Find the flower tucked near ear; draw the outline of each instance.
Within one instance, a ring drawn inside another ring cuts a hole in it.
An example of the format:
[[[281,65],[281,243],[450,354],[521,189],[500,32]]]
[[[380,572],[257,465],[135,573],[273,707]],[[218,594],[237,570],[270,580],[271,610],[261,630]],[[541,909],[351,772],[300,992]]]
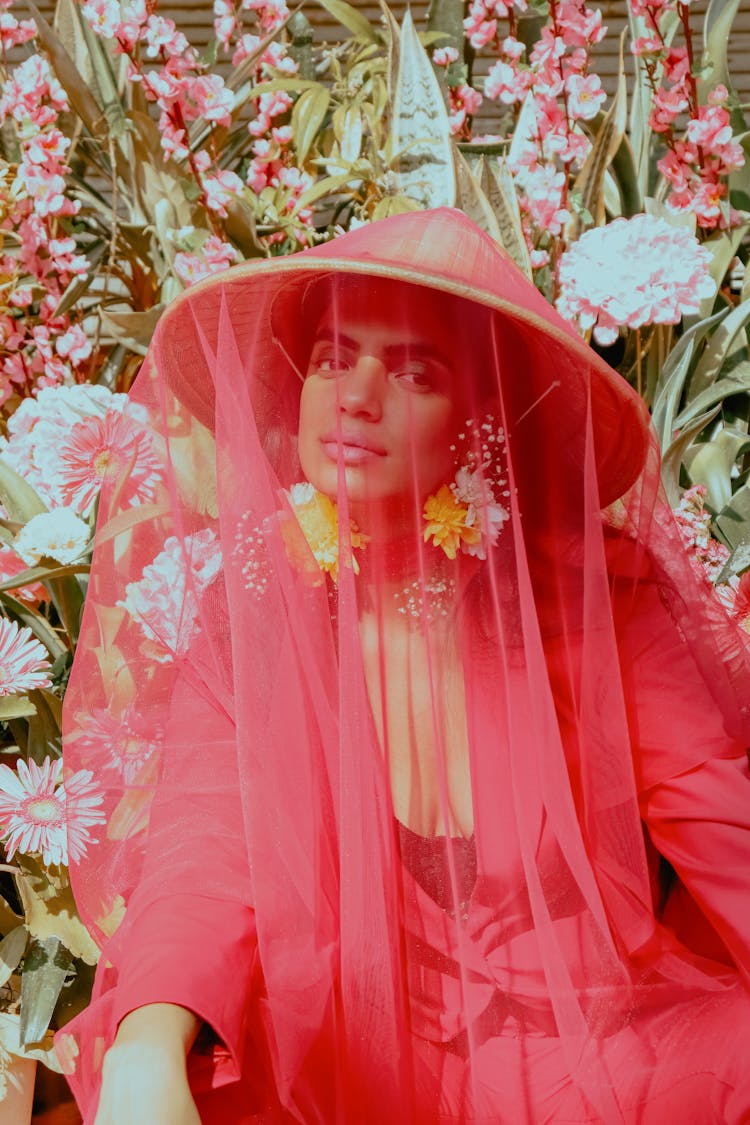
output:
[[[321,571],[330,575],[335,583],[338,579],[339,557],[339,531],[337,506],[329,497],[315,490],[311,484],[306,482],[293,485],[286,494],[307,543]],[[355,574],[359,573],[359,565],[353,550],[365,548],[368,538],[358,530],[358,526],[350,520],[349,545],[351,549],[350,562]],[[287,549],[292,545],[287,542]]]
[[[432,540],[433,544],[442,548],[449,559],[455,559],[460,546],[478,546],[481,541],[481,534],[478,527],[468,525],[469,507],[458,501],[449,485],[442,485],[438,492],[427,498],[424,508],[424,517],[427,523],[424,533],[425,541]]]
[[[428,524],[424,530],[424,539],[443,549],[448,558],[455,559],[458,551],[484,559],[487,545],[494,545],[504,524],[509,518],[509,510],[496,500],[497,494],[507,498],[509,493],[500,454],[505,438],[502,428],[495,428],[493,416],[488,415],[482,424],[466,421],[466,431],[458,435],[458,442],[468,444],[468,449],[461,460],[453,482],[443,486],[426,500],[422,516]]]

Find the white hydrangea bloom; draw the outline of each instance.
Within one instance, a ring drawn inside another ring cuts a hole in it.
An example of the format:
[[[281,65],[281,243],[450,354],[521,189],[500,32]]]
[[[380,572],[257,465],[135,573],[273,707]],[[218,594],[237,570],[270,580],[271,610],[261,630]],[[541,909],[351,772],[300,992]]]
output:
[[[165,542],[163,550],[144,569],[141,579],[127,584],[125,598],[118,603],[138,622],[146,637],[163,649],[163,659],[169,659],[172,654],[182,654],[186,651],[193,633],[198,611],[196,598],[215,578],[222,566],[221,548],[214,530],[207,529],[185,537],[184,544],[176,536],[170,536]],[[190,584],[187,580],[186,554],[189,556]]]
[[[70,509],[60,508],[53,511],[36,515],[23,527],[13,542],[13,547],[23,560],[30,566],[36,565],[42,557],[49,557],[64,565],[75,562],[80,559],[88,547],[90,538],[90,527]]]

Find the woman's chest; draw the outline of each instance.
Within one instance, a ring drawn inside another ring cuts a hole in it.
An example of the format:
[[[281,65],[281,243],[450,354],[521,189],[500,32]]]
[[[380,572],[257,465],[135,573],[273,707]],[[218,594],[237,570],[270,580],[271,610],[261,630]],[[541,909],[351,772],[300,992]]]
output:
[[[388,767],[395,818],[422,835],[457,834],[470,836],[473,830],[473,811],[463,670],[452,643],[447,635],[425,637],[422,633],[399,622],[383,625],[364,619],[361,625],[363,664],[374,727]]]

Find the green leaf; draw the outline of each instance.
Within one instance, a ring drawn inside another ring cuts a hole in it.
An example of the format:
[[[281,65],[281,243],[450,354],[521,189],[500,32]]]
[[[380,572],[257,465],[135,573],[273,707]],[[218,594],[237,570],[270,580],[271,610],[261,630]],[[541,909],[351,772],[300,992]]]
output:
[[[378,202],[373,210],[372,219],[376,221],[394,215],[411,212],[419,210],[419,206],[414,200],[407,196],[401,195],[391,195],[385,197]]]
[[[322,7],[326,9],[338,22],[356,37],[375,43],[380,43],[380,37],[377,31],[363,14],[343,0],[318,0]]]
[[[307,80],[299,78],[283,78],[270,80],[253,85],[251,95],[251,100],[259,98],[262,94],[280,91],[295,93],[319,88],[321,83],[315,80]]]
[[[726,583],[733,577],[741,574],[750,569],[750,540],[739,544],[734,550],[716,580],[716,584]],[[750,525],[747,532],[750,534]]]
[[[689,404],[675,419],[674,426],[679,429],[690,422],[694,417],[702,413],[710,407],[733,395],[750,392],[750,362],[744,361],[734,368],[725,376],[719,379],[699,394],[691,399]]]
[[[42,941],[33,941],[25,958],[21,978],[21,1045],[39,1042],[47,1031],[58,999],[66,978],[72,967],[72,959],[58,938],[53,937]]]
[[[0,591],[0,604],[12,618],[17,620],[21,625],[29,627],[34,635],[48,650],[54,660],[68,653],[69,649],[64,645],[57,634],[41,614],[6,592]]]
[[[623,136],[620,145],[613,157],[609,170],[617,186],[619,192],[622,216],[628,218],[643,211],[643,202],[640,190],[633,149],[628,136]]]
[[[0,942],[0,987],[5,986],[17,968],[26,949],[28,942],[28,932],[25,925],[18,925],[8,933]]]
[[[192,224],[192,209],[187,199],[175,165],[171,162],[164,163],[161,145],[161,136],[156,123],[143,113],[132,111],[129,118],[133,126],[131,140],[134,156],[133,178],[141,213],[146,221],[156,226],[162,252],[166,261],[170,261],[174,251],[171,242],[165,234],[165,228],[170,227],[177,229]]]
[[[116,341],[127,346],[134,353],[145,356],[158,321],[164,308],[161,303],[145,311],[128,311],[116,312],[102,309],[102,325],[105,331]]]
[[[502,234],[494,210],[468,160],[461,150],[454,146],[454,156],[457,191],[456,205],[483,230],[502,246]],[[477,161],[477,167],[481,173],[481,165]],[[480,158],[482,164],[485,158]]]
[[[356,173],[346,172],[341,174],[325,177],[315,183],[300,196],[296,203],[294,211],[295,214],[326,195],[337,191],[352,181],[360,178]]]
[[[362,143],[363,133],[362,117],[359,106],[355,104],[348,107],[344,117],[342,138],[340,144],[341,157],[346,163],[353,164],[359,157]]]
[[[37,36],[48,57],[54,73],[64,89],[73,110],[99,146],[101,162],[108,166],[107,141],[108,128],[105,114],[54,30],[44,18],[32,0],[24,0],[37,26]],[[129,167],[121,152],[115,147],[115,156],[118,176],[125,182],[129,182]]]
[[[46,583],[50,596],[72,645],[77,644],[84,604],[84,593],[76,577],[62,577],[64,578],[48,579]]]
[[[330,91],[324,86],[318,83],[317,87],[312,87],[304,90],[294,105],[291,122],[298,162],[303,164],[326,116],[330,103]]]
[[[649,124],[653,98],[643,60],[634,56],[635,78],[631,96],[631,106],[628,132],[633,156],[633,162],[637,177],[638,195],[642,200],[650,193],[652,142],[652,131]],[[631,5],[627,3],[627,11],[631,40],[653,34],[653,28],[645,16],[633,16]],[[677,11],[667,11],[659,21],[659,30],[665,45],[669,47],[680,22]]]
[[[23,924],[23,919],[22,915],[16,914],[5,899],[0,894],[0,932],[7,934],[17,927]]]
[[[627,85],[624,64],[624,31],[620,39],[619,70],[617,91],[612,103],[602,120],[589,152],[574,182],[573,191],[581,194],[583,208],[591,215],[596,226],[602,226],[605,220],[604,177],[624,137],[627,123]],[[575,241],[582,231],[581,216],[574,214],[567,225],[565,235],[568,242]]]
[[[129,124],[109,55],[103,41],[92,29],[88,23],[81,15],[77,5],[73,4],[88,54],[88,69],[92,76],[98,102],[102,105],[109,133],[118,144],[123,154],[127,159],[127,143]],[[89,82],[89,74],[85,73],[85,79]]]
[[[477,179],[494,213],[500,238],[500,243],[530,280],[532,276],[529,254],[521,223],[520,208],[512,174],[505,161],[497,161],[490,158],[480,158]]]
[[[690,456],[685,461],[692,482],[706,486],[708,502],[713,509],[720,512],[732,503],[732,471],[736,458],[748,447],[748,436],[746,432],[738,432],[726,427],[708,441],[697,444],[690,452]]]
[[[675,419],[684,388],[690,371],[695,349],[713,325],[717,324],[726,313],[722,311],[714,316],[700,322],[685,332],[669,355],[661,371],[654,394],[654,403],[652,415],[653,423],[659,438],[661,449],[665,450],[671,444],[675,427]]]
[[[487,158],[484,163],[479,182],[495,213],[500,234],[500,243],[514,261],[524,272],[527,278],[532,278],[531,264],[521,222],[521,210],[518,206],[518,198],[512,174],[505,160],[495,161]]]
[[[17,884],[24,910],[26,925],[31,937],[41,942],[57,939],[71,956],[81,959],[91,966],[97,963],[99,950],[78,916],[68,875],[64,869],[60,869],[60,876],[50,880],[48,871],[31,857],[23,857],[24,874],[17,877]]]
[[[718,286],[722,283],[731,262],[735,256],[745,234],[750,228],[750,223],[747,222],[726,232],[720,231],[713,235],[702,244],[712,255],[712,260],[708,270]],[[708,297],[701,304],[698,316],[702,318],[712,313],[715,297]],[[688,324],[691,318],[684,318]]]
[[[691,378],[689,390],[689,401],[700,395],[717,378],[737,336],[750,320],[750,301],[738,304],[714,331],[708,342]]]
[[[712,524],[714,530],[732,551],[736,551],[742,547],[750,555],[750,485],[746,484],[736,491],[731,499],[715,518]],[[739,565],[740,569],[746,569],[750,563],[750,559],[742,566],[743,555],[741,553],[734,561],[735,566]],[[739,573],[735,568],[734,573]]]
[[[397,166],[397,178],[400,191],[414,199],[424,208],[454,205],[456,197],[456,182],[452,152],[453,148],[448,115],[441,89],[430,60],[417,35],[410,9],[406,9],[401,29],[399,66],[394,99],[391,132],[394,150],[400,154]]]
[[[694,439],[717,415],[720,407],[715,407],[698,418],[675,438],[663,454],[661,470],[662,481],[670,504],[673,508],[678,505],[681,496],[680,479],[680,471],[684,455]]]
[[[0,501],[6,509],[11,519],[24,524],[35,515],[46,512],[48,509],[32,486],[4,461],[0,458]]]
[[[107,251],[107,244],[102,240],[97,240],[85,253],[90,267],[85,275],[74,278],[68,285],[55,309],[55,316],[63,315],[76,305],[79,300],[89,289],[96,275],[96,269]]]
[[[29,720],[27,726],[26,755],[41,765],[49,755],[60,755],[62,746],[61,729],[61,702],[48,691],[35,690],[30,693],[30,701],[34,704],[36,712]]]
[[[19,718],[27,718],[36,715],[36,708],[27,695],[8,695],[10,696],[0,697],[0,721],[6,721]]]
[[[86,82],[99,105],[103,104],[103,101],[83,32],[83,27],[75,0],[58,0],[54,7],[53,28],[61,44],[71,59],[81,77]]]
[[[699,100],[705,103],[709,90],[722,83],[730,91],[734,90],[729,71],[727,49],[730,39],[732,26],[740,6],[740,0],[709,0],[705,15],[703,31],[704,55],[708,65],[706,74],[698,81]],[[740,117],[732,122],[735,131],[744,128],[741,111],[736,110]]]
[[[401,31],[397,21],[391,10],[384,0],[380,0],[380,5],[386,36],[387,57],[386,62],[386,78],[389,102],[392,106],[394,101],[400,64],[400,45]]]

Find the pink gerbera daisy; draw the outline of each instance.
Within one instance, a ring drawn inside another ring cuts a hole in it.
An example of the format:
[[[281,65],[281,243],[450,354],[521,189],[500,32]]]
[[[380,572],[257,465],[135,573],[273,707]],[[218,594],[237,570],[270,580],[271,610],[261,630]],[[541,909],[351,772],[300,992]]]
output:
[[[63,785],[61,760],[48,758],[40,766],[34,761],[17,760],[15,771],[6,765],[0,765],[0,825],[8,859],[12,859],[16,852],[41,854],[45,864],[68,864],[68,857],[79,859],[86,853],[86,843],[92,842],[89,827],[104,822],[104,813],[97,808],[103,798],[91,781],[93,774],[85,770],[78,771]]]
[[[80,723],[82,731],[76,745],[78,755],[90,751],[105,754],[104,768],[112,769],[121,775],[126,785],[134,784],[142,770],[158,750],[162,736],[161,728],[148,716],[141,715],[133,705],[125,707],[119,716],[104,708],[94,708],[89,712],[81,712],[76,715],[76,721]]]
[[[31,628],[20,627],[8,618],[0,617],[0,697],[49,686],[50,682],[45,672],[50,666],[45,647],[37,640],[32,638]]]
[[[144,429],[136,429],[130,420],[117,411],[109,410],[104,417],[91,416],[72,426],[59,449],[59,484],[64,503],[85,514],[96,498],[105,479],[114,476],[124,480],[123,502],[133,506],[153,500],[156,485],[160,479],[159,464],[153,450],[152,435]]]

